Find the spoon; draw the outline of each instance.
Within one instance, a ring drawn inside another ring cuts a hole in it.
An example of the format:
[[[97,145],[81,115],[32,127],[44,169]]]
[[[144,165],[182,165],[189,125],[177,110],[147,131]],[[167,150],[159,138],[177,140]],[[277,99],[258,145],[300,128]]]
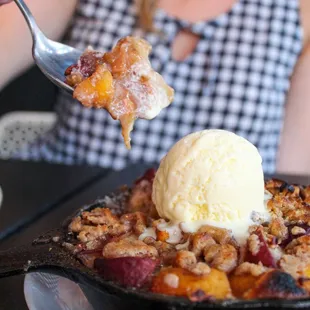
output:
[[[30,29],[33,41],[32,54],[35,62],[42,72],[55,84],[68,92],[73,93],[73,88],[68,85],[64,82],[65,80],[64,71],[72,64],[76,63],[82,53],[81,51],[70,46],[53,41],[47,38],[42,32],[36,23],[34,18],[29,9],[23,0],[14,0],[21,11]]]

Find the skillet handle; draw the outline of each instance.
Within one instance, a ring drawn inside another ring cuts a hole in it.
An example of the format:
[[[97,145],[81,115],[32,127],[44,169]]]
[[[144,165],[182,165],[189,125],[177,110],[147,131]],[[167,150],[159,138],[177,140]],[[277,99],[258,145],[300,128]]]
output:
[[[38,271],[39,270],[57,274],[64,269],[77,267],[76,266],[78,262],[64,249],[60,245],[51,243],[45,244],[30,244],[18,247],[7,249],[9,250],[0,251],[0,278],[16,275],[25,274],[29,272]]]

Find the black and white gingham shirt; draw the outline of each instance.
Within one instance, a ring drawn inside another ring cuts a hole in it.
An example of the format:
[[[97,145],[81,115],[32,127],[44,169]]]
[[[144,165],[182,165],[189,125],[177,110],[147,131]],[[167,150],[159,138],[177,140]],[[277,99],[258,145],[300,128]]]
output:
[[[173,103],[152,120],[137,120],[132,136],[132,148],[129,152],[125,147],[121,134],[119,122],[114,121],[105,110],[87,109],[64,94],[60,94],[57,105],[58,121],[54,129],[35,144],[24,148],[18,156],[22,158],[67,163],[84,163],[120,169],[132,162],[150,162],[159,161],[174,143],[182,137],[192,132],[210,128],[219,128],[232,131],[248,139],[258,147],[263,159],[264,170],[270,173],[274,171],[277,148],[283,119],[285,99],[293,69],[302,48],[302,32],[299,15],[299,0],[240,0],[227,12],[212,20],[193,24],[168,15],[162,10],[157,10],[154,21],[156,27],[166,35],[162,36],[155,33],[145,33],[137,27],[137,11],[133,0],[84,0],[79,2],[77,13],[73,20],[73,26],[67,43],[80,49],[84,49],[90,45],[97,49],[104,51],[110,50],[119,38],[129,35],[143,36],[153,47],[151,61],[154,69],[162,74],[168,84],[175,89],[175,98]],[[176,35],[182,29],[187,29],[200,36],[200,40],[192,55],[182,62],[174,61],[171,55],[171,45]]]

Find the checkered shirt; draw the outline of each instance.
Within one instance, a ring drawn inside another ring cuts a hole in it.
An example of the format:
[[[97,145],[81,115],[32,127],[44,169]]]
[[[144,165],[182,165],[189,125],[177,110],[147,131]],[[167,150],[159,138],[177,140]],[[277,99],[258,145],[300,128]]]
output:
[[[133,0],[81,0],[73,20],[67,43],[82,50],[90,45],[99,50],[109,51],[121,36],[135,35],[144,37],[153,47],[150,58],[154,69],[162,74],[167,83],[175,89],[175,100],[153,120],[138,120],[132,133],[132,148],[129,152],[125,147],[121,134],[119,122],[113,120],[105,110],[87,109],[64,93],[59,94],[57,105],[58,121],[52,130],[33,145],[26,146],[17,156],[22,159],[43,160],[68,164],[87,164],[120,169],[131,163],[140,162],[158,162],[175,142],[189,133],[209,128],[219,128],[232,131],[246,138],[257,146],[263,158],[263,165],[265,172],[274,173],[276,155],[282,124],[286,94],[289,88],[292,72],[302,48],[302,33],[299,14],[299,2],[295,0],[239,0],[228,12],[208,21],[192,23],[170,16],[161,9],[157,10],[154,19],[155,27],[165,35],[146,33],[137,26],[137,10]],[[171,46],[176,35],[181,29],[187,29],[198,35],[200,39],[193,53],[181,62],[175,61],[171,54]]]

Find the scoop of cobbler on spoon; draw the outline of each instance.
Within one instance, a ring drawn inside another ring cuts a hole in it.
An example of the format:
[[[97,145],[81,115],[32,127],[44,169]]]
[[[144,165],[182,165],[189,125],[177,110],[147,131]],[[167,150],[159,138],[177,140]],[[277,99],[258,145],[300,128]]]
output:
[[[161,75],[154,71],[148,58],[151,48],[150,44],[141,38],[130,37],[126,37],[119,40],[115,47],[110,52],[102,53],[89,49],[86,50],[80,58],[77,64],[71,65],[65,72],[67,83],[74,88],[73,97],[87,107],[102,108],[107,110],[113,118],[120,121],[122,128],[122,134],[127,148],[130,149],[130,133],[137,118],[147,119],[151,119],[157,116],[161,110],[168,106],[173,99],[174,92],[172,88],[167,85]]]

